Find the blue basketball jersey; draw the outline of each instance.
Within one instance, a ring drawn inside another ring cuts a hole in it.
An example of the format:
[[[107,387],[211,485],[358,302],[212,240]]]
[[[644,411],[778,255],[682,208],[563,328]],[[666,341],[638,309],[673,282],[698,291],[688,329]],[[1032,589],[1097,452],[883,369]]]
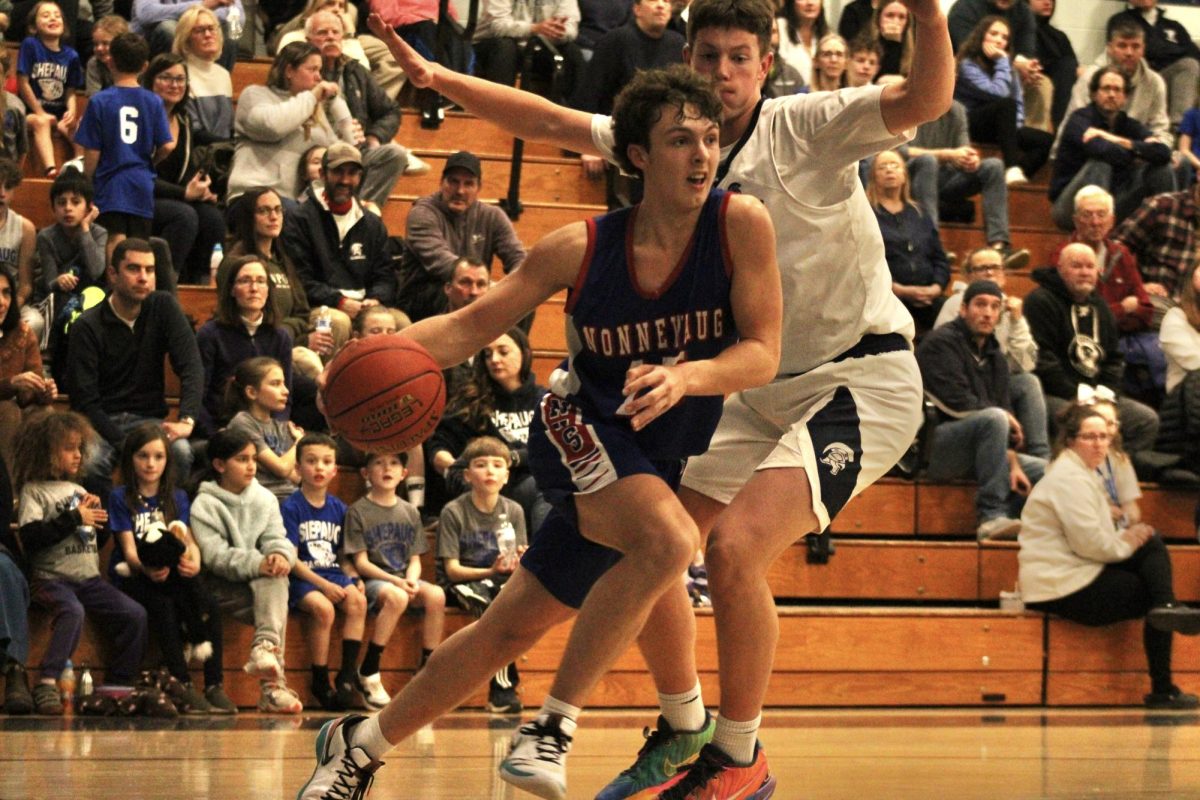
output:
[[[671,364],[712,358],[738,339],[730,301],[730,262],[725,231],[725,210],[730,195],[715,188],[706,199],[691,240],[672,273],[656,293],[637,286],[632,236],[638,207],[616,211],[587,221],[588,246],[575,287],[569,293],[565,310],[569,356],[551,377],[550,391],[581,408],[586,417],[626,426],[629,420],[622,391],[627,370],[636,364]],[[723,398],[689,396],[634,435],[638,447],[651,459],[685,458],[705,451],[721,414]]]

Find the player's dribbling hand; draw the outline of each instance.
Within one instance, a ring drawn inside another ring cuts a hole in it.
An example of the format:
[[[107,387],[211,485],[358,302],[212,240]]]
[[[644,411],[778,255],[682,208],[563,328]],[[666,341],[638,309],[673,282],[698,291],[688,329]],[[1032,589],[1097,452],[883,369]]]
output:
[[[631,418],[630,423],[634,430],[640,430],[678,403],[686,394],[686,380],[678,367],[642,364],[630,368],[627,372],[623,393],[628,400],[622,407]]]

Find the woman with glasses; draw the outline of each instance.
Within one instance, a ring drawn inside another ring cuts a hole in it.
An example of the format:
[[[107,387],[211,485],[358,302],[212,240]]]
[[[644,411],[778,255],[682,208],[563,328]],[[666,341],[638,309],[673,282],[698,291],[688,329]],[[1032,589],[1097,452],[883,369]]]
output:
[[[202,4],[196,4],[183,13],[177,25],[172,52],[185,60],[189,78],[188,94],[194,138],[197,144],[232,140],[234,111],[232,96],[232,81],[230,71],[219,63],[224,47],[224,38],[221,26],[214,12]]]
[[[278,324],[278,314],[274,300],[275,293],[267,268],[258,255],[228,256],[219,266],[217,276],[217,304],[214,316],[197,331],[197,341],[204,370],[203,408],[197,421],[198,435],[207,437],[227,423],[232,414],[224,407],[225,389],[238,364],[251,357],[269,356],[281,364],[289,393],[293,389],[292,360],[292,335]],[[295,399],[293,395],[281,419],[288,419]]]
[[[816,58],[813,68],[809,92],[834,91],[848,85],[847,69],[848,49],[846,41],[837,33],[830,33],[822,37],[818,43]]]
[[[1103,626],[1126,620],[1145,619],[1143,639],[1152,687],[1143,700],[1148,708],[1182,709],[1200,707],[1200,699],[1173,684],[1171,654],[1173,633],[1200,634],[1200,611],[1179,604],[1174,595],[1170,557],[1162,538],[1145,522],[1119,526],[1099,469],[1108,457],[1112,434],[1104,416],[1091,404],[1073,404],[1059,417],[1057,446],[1058,454],[1030,495],[1022,513],[1019,559],[1019,586],[1027,607],[1089,626]]]
[[[182,56],[171,54],[155,56],[142,76],[142,85],[162,99],[172,136],[178,145],[159,163],[155,180],[153,233],[167,241],[180,284],[208,284],[212,250],[225,236],[224,218],[212,189],[210,177],[196,166],[193,156],[194,146],[188,100],[188,71]]]

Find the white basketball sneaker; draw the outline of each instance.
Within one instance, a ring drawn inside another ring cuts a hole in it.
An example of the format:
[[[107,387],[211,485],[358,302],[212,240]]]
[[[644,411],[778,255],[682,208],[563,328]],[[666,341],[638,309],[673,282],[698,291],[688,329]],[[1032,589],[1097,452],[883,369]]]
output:
[[[571,736],[561,730],[559,717],[541,715],[531,723],[521,726],[512,738],[510,755],[500,763],[499,775],[505,782],[547,800],[564,800],[566,796],[566,782],[565,761],[573,740]]]
[[[349,744],[353,729],[367,718],[361,715],[350,715],[326,722],[319,731],[315,746],[317,765],[313,774],[297,795],[297,800],[363,800],[367,796],[375,773],[385,762],[372,760],[363,749]]]

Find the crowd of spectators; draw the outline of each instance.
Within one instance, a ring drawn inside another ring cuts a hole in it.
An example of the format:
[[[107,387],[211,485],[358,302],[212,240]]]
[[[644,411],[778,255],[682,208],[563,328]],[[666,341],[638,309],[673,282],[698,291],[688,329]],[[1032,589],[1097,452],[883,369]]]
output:
[[[55,628],[37,686],[58,677],[84,613],[102,618],[118,644],[153,635],[185,709],[230,712],[219,670],[205,669],[205,690],[190,687],[187,667],[221,631],[185,621],[201,564],[212,579],[202,602],[254,622],[246,669],[261,679],[260,709],[291,713],[301,704],[282,676],[287,609],[305,612],[314,696],[327,708],[388,701],[378,677],[380,652],[405,607],[425,607],[424,656],[437,644],[446,601],[479,613],[514,565],[482,531],[513,524],[520,545],[535,534],[548,509],[527,469],[527,429],[540,399],[526,321],[447,374],[446,417],[425,447],[368,459],[324,434],[315,383],[322,368],[351,338],[401,330],[413,320],[460,308],[490,289],[493,262],[510,274],[527,253],[505,212],[480,199],[485,162],[465,148],[446,158],[437,190],[414,201],[403,232],[387,229],[382,212],[401,181],[432,169],[401,143],[400,74],[353,4],[313,0],[273,32],[270,74],[233,98],[234,34],[245,20],[241,1],[134,3],[130,20],[93,1],[91,18],[64,26],[66,4],[26,3],[16,95],[6,95],[0,179],[0,456],[15,475],[22,552],[0,546],[0,567],[31,566],[33,601],[72,623]],[[979,539],[1014,538],[1023,530],[1022,506],[1043,474],[1066,475],[1068,466],[1050,466],[1052,433],[1073,444],[1091,424],[1075,410],[1081,400],[1109,399],[1131,468],[1148,478],[1200,477],[1200,322],[1194,145],[1200,132],[1195,93],[1200,51],[1153,0],[1137,0],[1111,18],[1104,55],[1081,70],[1068,40],[1052,23],[1055,0],[956,0],[948,16],[959,60],[956,102],[942,118],[921,127],[910,145],[863,164],[897,294],[917,321],[918,358],[936,418],[929,437],[931,478],[974,478]],[[429,54],[495,81],[532,87],[583,110],[604,113],[633,72],[681,61],[686,4],[667,0],[484,0],[456,50],[437,34],[437,4],[372,1],[368,7]],[[776,96],[890,82],[907,74],[915,42],[903,2],[854,0],[835,26],[821,0],[780,0],[770,90]],[[1068,235],[1025,299],[1005,291],[1031,254],[1014,246],[1009,214],[1013,186],[1048,182],[1054,220]],[[9,204],[30,145],[36,174],[50,176],[55,223],[39,232]],[[95,587],[102,534],[64,563],[63,539],[107,520],[124,573],[121,597]],[[949,295],[957,255],[942,247],[941,221],[973,219],[978,196],[985,244],[962,256],[962,280]],[[585,157],[582,179],[606,178],[610,207],[638,202],[641,189],[620,171]],[[177,525],[181,550],[168,565],[142,563],[143,534],[158,525]],[[174,295],[175,284],[215,285],[215,314],[195,327]],[[348,509],[328,489],[338,464],[361,468],[368,494]],[[441,514],[437,575],[422,581],[423,526]],[[512,664],[492,681],[491,707],[513,710],[517,670]],[[331,624],[336,613],[346,616],[340,673],[328,673]],[[27,647],[15,642],[5,669],[10,689],[23,687]],[[54,713],[55,697],[36,688],[8,708]],[[129,645],[108,678],[129,683],[142,650]],[[442,98],[416,95],[423,123],[433,128],[443,117]],[[1178,693],[1152,653],[1154,695]],[[381,620],[357,668],[368,608]],[[115,97],[146,111],[126,128]],[[56,164],[54,136],[66,137],[75,159]],[[1119,554],[1154,546],[1139,528]],[[499,495],[481,489],[488,471],[504,473]],[[19,460],[38,446],[51,452],[31,466]],[[63,391],[73,411],[47,411]],[[87,112],[77,113],[77,92],[87,89]]]

